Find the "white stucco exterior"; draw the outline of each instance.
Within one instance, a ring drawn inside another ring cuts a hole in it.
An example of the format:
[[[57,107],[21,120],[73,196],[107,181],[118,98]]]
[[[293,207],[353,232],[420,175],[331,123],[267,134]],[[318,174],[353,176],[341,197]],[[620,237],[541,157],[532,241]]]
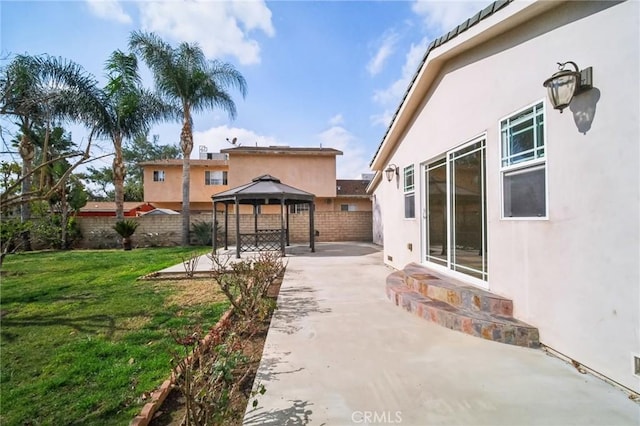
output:
[[[542,343],[634,391],[640,393],[640,377],[633,373],[633,357],[640,354],[640,2],[525,2],[515,1],[442,45],[431,50],[372,163],[372,168],[383,174],[390,163],[400,166],[400,182],[389,182],[383,177],[370,187],[381,212],[378,228],[383,240],[385,262],[399,270],[411,261],[426,264],[424,254],[424,165],[448,151],[482,135],[486,140],[486,196],[488,271],[487,289],[514,301],[514,316],[539,328]],[[548,218],[517,220],[501,218],[500,120],[538,102],[543,102],[546,149],[547,196]],[[582,68],[593,67],[593,89],[578,96],[562,114],[552,108],[541,83],[557,70],[556,62],[574,61]],[[404,219],[402,168],[413,163],[416,175],[416,219]]]

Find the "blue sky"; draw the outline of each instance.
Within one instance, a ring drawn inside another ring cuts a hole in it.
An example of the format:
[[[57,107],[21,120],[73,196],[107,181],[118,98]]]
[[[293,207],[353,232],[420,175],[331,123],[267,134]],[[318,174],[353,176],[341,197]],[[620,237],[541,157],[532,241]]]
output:
[[[368,165],[426,49],[428,43],[483,8],[489,1],[241,1],[200,0],[122,1],[113,0],[21,1],[3,0],[0,4],[0,57],[21,53],[61,56],[79,63],[104,84],[104,61],[116,49],[127,50],[128,35],[134,30],[153,31],[173,45],[183,41],[199,43],[207,56],[233,64],[247,79],[248,91],[245,99],[233,91],[238,114],[232,122],[223,111],[211,111],[194,116],[194,151],[192,157],[197,159],[199,146],[206,146],[210,153],[232,146],[225,141],[235,137],[243,145],[321,146],[335,148],[344,152],[337,162],[337,178],[356,178],[369,171]],[[178,144],[180,129],[178,122],[155,125],[150,134],[158,134],[162,144]],[[67,125],[77,143],[86,140],[87,130],[78,126]],[[93,151],[95,155],[109,154],[109,141],[100,141]],[[142,73],[146,86],[153,87],[150,74],[143,64]],[[111,158],[105,157],[97,166],[110,165]],[[5,140],[11,131],[3,119]]]

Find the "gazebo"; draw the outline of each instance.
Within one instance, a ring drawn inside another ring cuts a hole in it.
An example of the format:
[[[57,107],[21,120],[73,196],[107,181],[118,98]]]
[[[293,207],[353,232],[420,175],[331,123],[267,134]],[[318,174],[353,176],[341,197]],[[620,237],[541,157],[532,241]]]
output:
[[[315,253],[314,208],[315,195],[282,183],[279,179],[269,175],[263,175],[253,179],[250,183],[222,192],[212,196],[214,221],[213,232],[213,251],[217,251],[217,234],[216,217],[219,203],[224,204],[224,247],[228,250],[228,219],[229,205],[233,204],[235,213],[236,257],[240,258],[242,251],[279,250],[285,257],[285,246],[289,246],[289,210],[288,206],[298,204],[309,204],[309,238],[311,251]],[[258,229],[258,207],[264,205],[280,205],[280,229]],[[240,233],[240,205],[253,205],[253,232]]]

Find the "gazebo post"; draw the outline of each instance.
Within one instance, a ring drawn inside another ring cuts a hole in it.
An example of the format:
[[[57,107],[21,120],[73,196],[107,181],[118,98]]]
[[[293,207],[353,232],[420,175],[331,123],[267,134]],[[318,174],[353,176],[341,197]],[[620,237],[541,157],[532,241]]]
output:
[[[285,248],[285,233],[284,226],[285,228],[284,217],[284,210],[285,202],[284,195],[281,199],[281,213],[280,211],[281,219],[280,242],[282,257],[286,257]]]
[[[255,204],[253,205],[254,223],[254,233],[257,233],[258,228],[257,211],[257,204]]]
[[[241,255],[241,251],[240,230],[240,217],[239,206],[240,206],[238,198],[236,196],[235,201],[235,205],[236,227],[236,258],[240,259]]]
[[[290,246],[290,231],[289,212],[289,206],[286,206],[286,246]]]
[[[312,200],[309,204],[309,215],[310,237],[310,244],[311,252],[315,252],[315,231],[314,220],[315,208],[315,204]]]
[[[224,217],[224,222],[225,226],[224,231],[224,246],[225,250],[228,250],[228,204],[226,201],[224,204],[225,208]]]
[[[258,225],[258,216],[257,209],[258,211],[258,206],[256,202],[254,202],[253,206],[254,226],[254,239],[255,245],[258,249],[259,251],[259,246]]]
[[[217,202],[213,201],[213,223],[212,236],[213,254],[215,254],[217,250],[217,228],[216,224],[217,214]]]
[[[288,204],[310,204],[310,242],[311,250],[315,251],[314,217],[315,201],[314,194],[294,188],[283,183],[278,179],[270,175],[263,175],[252,179],[251,183],[234,188],[217,194],[212,197],[214,204],[214,210],[218,209],[216,203],[223,203],[225,207],[224,214],[225,225],[224,230],[224,239],[225,250],[229,250],[229,207],[233,202],[235,206],[236,226],[236,257],[240,259],[242,250],[246,251],[252,245],[250,240],[243,246],[242,235],[240,231],[240,204],[251,204],[254,208],[254,235],[258,236],[258,209],[264,201],[267,205],[270,201],[280,200],[280,233],[266,232],[265,237],[270,248],[276,248],[279,242],[282,257],[286,256],[286,247],[291,244],[290,219]],[[217,250],[219,233],[216,226],[216,239],[215,246]],[[214,212],[214,224],[217,213]],[[250,237],[250,233],[244,236]]]

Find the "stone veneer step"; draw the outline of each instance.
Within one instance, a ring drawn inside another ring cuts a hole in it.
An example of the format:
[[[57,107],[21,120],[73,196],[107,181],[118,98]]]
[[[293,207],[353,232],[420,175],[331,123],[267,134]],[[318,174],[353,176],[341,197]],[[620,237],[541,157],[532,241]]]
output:
[[[539,334],[536,328],[512,317],[513,307],[512,301],[478,288],[466,285],[433,272],[420,265],[410,263],[404,270],[394,272],[387,277],[386,290],[387,295],[395,304],[420,317],[445,327],[479,337],[499,342],[534,348],[539,346]]]
[[[453,306],[476,311],[482,311],[505,316],[512,316],[513,312],[513,305],[512,301],[508,299],[444,276],[429,270],[423,266],[415,263],[411,263],[406,266],[403,271],[405,278],[405,284],[417,292],[428,298],[441,301]]]

